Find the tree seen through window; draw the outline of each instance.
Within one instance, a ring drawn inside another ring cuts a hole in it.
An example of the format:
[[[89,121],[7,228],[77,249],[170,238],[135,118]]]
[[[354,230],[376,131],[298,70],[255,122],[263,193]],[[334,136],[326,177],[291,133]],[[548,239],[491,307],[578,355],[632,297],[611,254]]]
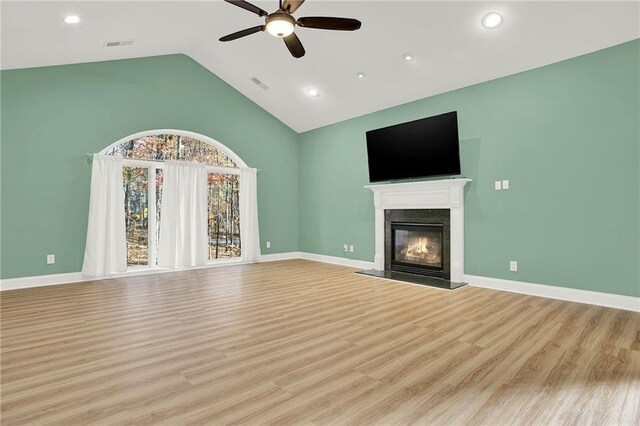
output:
[[[106,153],[110,155],[121,155],[124,159],[149,161],[149,166],[145,167],[139,162],[133,164],[125,162],[123,170],[127,251],[127,261],[129,266],[155,266],[157,262],[157,252],[159,231],[161,224],[161,209],[163,170],[158,163],[168,160],[180,160],[207,164],[213,168],[237,169],[237,165],[222,151],[209,143],[185,136],[169,134],[157,134],[133,139],[108,149]],[[239,173],[212,170],[208,175],[208,225],[209,259],[239,258],[241,254],[239,202]],[[156,183],[150,186],[149,181],[150,175]]]

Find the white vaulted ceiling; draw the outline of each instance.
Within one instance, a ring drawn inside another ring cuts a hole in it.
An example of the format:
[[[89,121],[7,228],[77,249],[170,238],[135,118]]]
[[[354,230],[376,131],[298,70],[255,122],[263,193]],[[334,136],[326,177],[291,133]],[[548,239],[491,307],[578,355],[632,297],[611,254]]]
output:
[[[308,53],[301,60],[291,57],[282,41],[262,32],[228,43],[217,42],[221,36],[263,23],[258,16],[221,1],[177,2],[149,1],[62,2],[2,1],[2,70],[179,53],[187,54],[296,131],[302,132],[389,107],[469,85],[497,78],[594,51],[640,37],[640,7],[637,1],[616,2],[612,1],[522,1],[506,2],[468,1],[341,1],[307,0],[294,16],[341,16],[362,20],[362,28],[355,32],[326,31],[300,28],[296,30]],[[504,24],[489,31],[480,25],[482,15],[495,10],[504,16]],[[270,12],[277,8],[277,0],[252,2]],[[105,42],[135,40],[132,46],[105,48]],[[75,25],[64,24],[63,17],[70,14],[80,15],[82,22]],[[306,87],[316,87],[321,94],[314,99],[305,94]],[[255,77],[271,88],[265,91],[250,80]],[[408,63],[401,56],[407,51],[416,58]],[[363,80],[355,76],[360,70],[367,75]]]

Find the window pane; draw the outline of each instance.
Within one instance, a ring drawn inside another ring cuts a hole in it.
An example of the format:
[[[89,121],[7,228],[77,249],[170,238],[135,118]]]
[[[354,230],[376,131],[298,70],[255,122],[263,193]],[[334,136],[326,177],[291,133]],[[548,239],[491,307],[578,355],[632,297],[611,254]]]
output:
[[[208,220],[209,242],[209,259],[232,258],[241,257],[240,234],[239,199],[239,176],[226,174],[209,174],[208,179],[209,201],[209,216]]]
[[[125,210],[127,253],[127,266],[148,265],[148,169],[139,167],[123,167],[123,174],[125,197]]]
[[[221,151],[208,143],[184,136],[161,134],[142,137],[131,140],[110,149],[106,154],[113,155],[120,155],[126,158],[140,159],[161,161],[168,160],[182,160],[207,164],[216,166],[236,168],[238,166]]]

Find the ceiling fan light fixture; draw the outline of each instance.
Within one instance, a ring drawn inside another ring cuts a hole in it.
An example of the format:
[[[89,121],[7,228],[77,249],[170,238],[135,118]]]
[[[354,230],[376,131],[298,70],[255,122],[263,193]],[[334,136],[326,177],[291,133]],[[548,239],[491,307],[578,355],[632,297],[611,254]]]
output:
[[[280,12],[276,12],[267,18],[266,28],[267,32],[276,37],[281,38],[286,37],[290,35],[294,32],[295,24],[295,20],[289,15],[285,13]]]

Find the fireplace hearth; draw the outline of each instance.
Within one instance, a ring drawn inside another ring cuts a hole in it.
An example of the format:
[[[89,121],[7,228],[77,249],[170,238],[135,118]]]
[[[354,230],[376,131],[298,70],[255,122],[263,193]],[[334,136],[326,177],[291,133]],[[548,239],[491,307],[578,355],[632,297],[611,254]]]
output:
[[[440,278],[444,278],[444,223],[438,224],[391,222],[391,257],[390,266],[391,270],[412,273]]]

